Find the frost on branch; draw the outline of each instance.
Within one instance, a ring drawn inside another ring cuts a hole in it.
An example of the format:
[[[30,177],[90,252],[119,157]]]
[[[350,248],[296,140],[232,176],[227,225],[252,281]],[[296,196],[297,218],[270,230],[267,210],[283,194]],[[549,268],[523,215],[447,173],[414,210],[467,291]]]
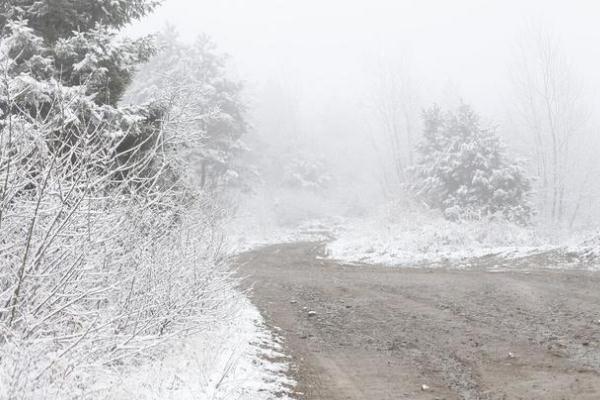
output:
[[[188,176],[182,144],[194,147],[188,131],[175,129],[177,118],[171,117],[166,127],[164,116],[170,110],[162,104],[122,107],[117,105],[136,63],[146,57],[146,43],[118,42],[110,28],[119,25],[117,16],[103,25],[80,26],[79,32],[46,29],[41,23],[45,1],[37,1],[3,14],[0,28],[0,266],[0,398],[83,398],[94,386],[95,369],[117,369],[151,356],[166,342],[196,332],[214,320],[226,318],[228,299],[222,299],[223,288],[232,283],[223,263],[220,237],[214,226],[222,213],[212,198],[196,190]],[[84,3],[109,3],[103,13],[118,8],[123,18],[135,15],[136,4],[143,8],[144,1],[78,2],[57,2],[77,8]],[[91,22],[98,10],[86,7]]]

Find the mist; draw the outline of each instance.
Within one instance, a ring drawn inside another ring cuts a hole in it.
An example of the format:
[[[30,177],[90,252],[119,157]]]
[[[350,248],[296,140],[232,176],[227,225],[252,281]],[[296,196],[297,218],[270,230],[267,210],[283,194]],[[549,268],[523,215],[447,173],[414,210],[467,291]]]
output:
[[[273,400],[600,399],[600,111],[600,6],[593,1],[369,0],[0,0],[0,400],[83,399]]]
[[[284,145],[301,146],[327,160],[333,174],[342,180],[347,190],[358,187],[360,192],[385,197],[390,190],[379,187],[391,161],[382,120],[376,109],[382,97],[391,96],[381,87],[390,86],[389,79],[402,80],[410,85],[414,143],[402,143],[403,148],[418,146],[421,111],[434,104],[452,108],[463,102],[471,105],[490,126],[496,127],[504,142],[518,158],[528,163],[534,143],[523,140],[524,123],[518,110],[523,97],[517,83],[525,68],[522,64],[523,47],[540,35],[550,37],[568,68],[571,79],[578,88],[582,111],[582,138],[596,146],[597,118],[593,111],[598,102],[600,51],[596,45],[600,37],[594,16],[598,7],[591,2],[577,2],[568,5],[558,1],[499,2],[460,1],[451,3],[440,1],[338,1],[293,3],[273,0],[255,1],[187,2],[172,0],[164,3],[158,11],[132,26],[127,34],[138,35],[152,33],[168,24],[175,26],[183,41],[192,42],[200,33],[207,33],[217,43],[219,50],[231,55],[228,64],[231,74],[244,82],[252,128],[248,141],[258,138],[269,143],[281,142],[275,153]],[[282,125],[275,121],[283,110],[269,112],[283,102],[287,104],[286,122]],[[580,155],[573,155],[574,159],[591,159],[586,146]],[[577,173],[594,165],[577,166]]]

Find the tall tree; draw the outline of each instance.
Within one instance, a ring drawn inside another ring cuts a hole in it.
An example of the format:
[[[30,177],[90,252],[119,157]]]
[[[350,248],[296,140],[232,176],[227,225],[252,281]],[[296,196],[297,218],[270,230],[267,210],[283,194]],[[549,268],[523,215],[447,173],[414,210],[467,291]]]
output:
[[[576,188],[571,186],[568,179],[572,172],[574,161],[573,145],[577,136],[581,135],[586,119],[583,105],[581,88],[560,45],[557,36],[540,28],[532,28],[522,36],[516,57],[516,70],[514,76],[514,83],[518,100],[517,107],[529,141],[529,145],[533,150],[538,190],[541,195],[540,206],[546,218],[555,223],[564,222],[568,209],[567,198],[570,192],[577,192]]]
[[[384,191],[389,192],[391,188],[405,184],[407,180],[406,168],[414,163],[414,149],[418,139],[419,125],[419,96],[418,89],[413,78],[409,63],[405,60],[397,62],[382,57],[373,73],[374,81],[372,86],[371,105],[374,113],[376,125],[375,132],[382,133],[381,137],[374,137],[373,142],[378,152],[391,164],[391,168],[384,168]]]
[[[152,48],[148,37],[136,41],[126,40],[116,40],[117,30],[131,22],[146,15],[160,3],[154,0],[6,0],[0,10],[0,30],[3,36],[12,35],[14,40],[20,40],[22,46],[12,47],[15,72],[28,74],[39,80],[54,79],[66,86],[85,85],[86,94],[94,94],[96,103],[116,105],[131,77],[136,65],[149,58]]]
[[[157,36],[158,53],[140,68],[124,99],[125,103],[142,104],[152,101],[163,105],[169,110],[164,119],[167,127],[190,131],[196,143],[181,144],[187,147],[193,147],[194,151],[189,157],[194,157],[199,168],[200,183],[201,187],[213,187],[223,182],[223,178],[237,175],[241,171],[236,171],[236,156],[244,147],[240,140],[249,127],[246,118],[246,107],[242,97],[243,83],[229,77],[227,66],[228,57],[218,51],[214,42],[206,35],[199,36],[193,44],[189,45],[181,42],[174,28],[170,27]]]

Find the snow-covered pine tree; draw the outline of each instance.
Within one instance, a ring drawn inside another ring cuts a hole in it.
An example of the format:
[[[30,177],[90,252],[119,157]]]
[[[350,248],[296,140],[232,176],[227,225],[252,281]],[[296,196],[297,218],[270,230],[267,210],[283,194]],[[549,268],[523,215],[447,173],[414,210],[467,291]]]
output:
[[[140,151],[134,152],[130,150],[141,143],[150,145],[157,140],[162,110],[154,106],[132,107],[118,107],[118,103],[138,64],[148,59],[154,53],[150,37],[137,40],[118,39],[118,30],[128,23],[147,14],[158,4],[152,0],[7,0],[0,7],[0,73],[4,82],[0,95],[0,129],[12,115],[21,118],[27,113],[32,119],[43,122],[45,135],[42,139],[51,151],[62,148],[67,144],[73,148],[83,136],[103,135],[112,137],[115,148],[122,156],[114,158],[121,165],[140,155]],[[106,165],[107,170],[119,168],[115,165]]]
[[[143,104],[150,100],[167,105],[168,113],[165,118],[167,128],[172,127],[190,132],[189,137],[194,138],[193,151],[187,154],[194,159],[193,164],[198,166],[198,170],[192,172],[199,177],[199,185],[204,188],[213,188],[225,183],[232,183],[231,180],[243,173],[243,169],[236,167],[236,156],[245,148],[240,139],[249,127],[246,118],[246,106],[242,97],[243,83],[229,77],[227,65],[228,56],[219,52],[214,42],[207,35],[201,35],[191,44],[182,43],[174,27],[169,27],[156,37],[157,54],[140,68],[125,95],[124,102],[134,104]],[[188,146],[193,144],[188,142],[182,146]]]
[[[518,163],[510,160],[493,129],[482,127],[480,117],[467,105],[462,104],[455,112],[444,113],[436,105],[423,113],[424,125],[423,141],[418,147],[419,160],[413,169],[415,181],[413,187],[417,195],[431,207],[441,210],[448,220],[478,219],[487,217],[500,216],[510,221],[521,224],[529,224],[534,211],[528,199],[531,189],[530,180]]]

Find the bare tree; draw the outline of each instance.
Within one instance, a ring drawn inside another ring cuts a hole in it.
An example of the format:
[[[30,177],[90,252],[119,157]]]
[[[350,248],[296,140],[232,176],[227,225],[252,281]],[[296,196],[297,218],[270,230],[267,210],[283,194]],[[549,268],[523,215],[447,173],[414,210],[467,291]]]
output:
[[[220,235],[216,234],[215,223],[220,213],[217,203],[190,189],[184,173],[190,166],[181,164],[181,142],[193,147],[195,133],[181,128],[183,116],[163,120],[161,128],[124,146],[136,126],[135,120],[126,128],[123,122],[128,116],[124,110],[117,125],[109,112],[88,118],[85,110],[94,105],[80,95],[80,88],[57,87],[34,112],[23,110],[14,99],[31,90],[31,84],[4,75],[0,80],[0,95],[8,112],[0,124],[0,311],[0,398],[56,398],[81,379],[93,379],[93,368],[105,367],[118,368],[125,360],[151,355],[151,350],[175,338],[191,334],[217,318],[223,318],[223,286],[230,285],[229,274],[223,267]]]
[[[567,211],[567,197],[570,183],[568,179],[573,167],[573,143],[575,138],[582,133],[586,118],[581,86],[574,74],[567,58],[562,51],[559,41],[554,34],[539,28],[532,28],[523,35],[517,47],[515,69],[513,81],[518,97],[518,112],[529,139],[529,145],[534,151],[535,172],[537,176],[540,199],[540,208],[548,220],[554,223],[561,223],[565,219]]]
[[[390,186],[402,185],[407,182],[406,168],[414,163],[414,148],[417,142],[420,121],[419,116],[419,100],[418,89],[413,78],[408,61],[394,62],[382,57],[378,62],[373,76],[374,80],[370,102],[375,118],[375,127],[373,131],[384,135],[373,135],[373,143],[377,151],[391,161],[391,173],[386,171],[384,183],[388,192]]]

